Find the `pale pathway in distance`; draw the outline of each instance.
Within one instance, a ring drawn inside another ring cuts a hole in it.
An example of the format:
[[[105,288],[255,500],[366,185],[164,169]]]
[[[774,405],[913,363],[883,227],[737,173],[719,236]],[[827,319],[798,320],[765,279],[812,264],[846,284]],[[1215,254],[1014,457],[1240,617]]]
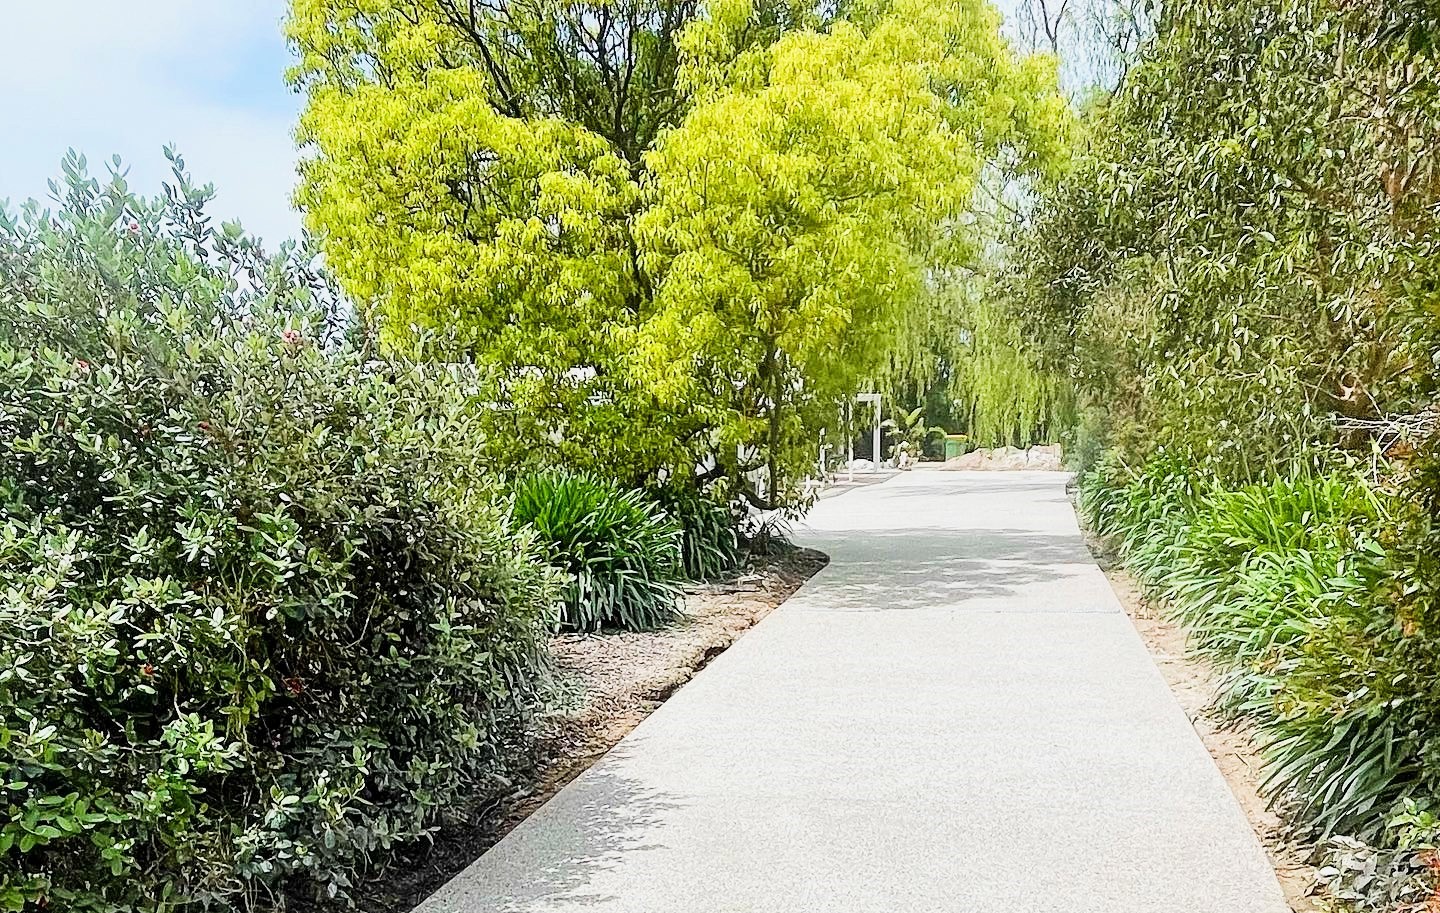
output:
[[[574,910],[635,913],[1281,913],[1288,910],[1271,867],[1243,814],[1082,542],[1060,473],[971,473],[922,470],[822,501],[796,534],[801,542],[830,553],[832,564],[683,688],[605,757],[418,909],[426,913],[535,913]]]

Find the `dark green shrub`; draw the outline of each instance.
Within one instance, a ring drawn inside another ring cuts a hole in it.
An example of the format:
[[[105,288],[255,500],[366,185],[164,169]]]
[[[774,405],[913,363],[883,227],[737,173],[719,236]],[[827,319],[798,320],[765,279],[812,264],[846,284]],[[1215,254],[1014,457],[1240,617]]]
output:
[[[551,547],[554,563],[570,576],[562,624],[570,630],[595,631],[605,628],[650,629],[674,620],[680,612],[683,569],[681,562],[682,527],[642,492],[624,490],[614,483],[583,474],[552,472],[530,476],[515,489],[514,518],[536,530],[540,539]]]
[[[682,527],[681,556],[684,572],[689,579],[700,581],[717,579],[733,573],[741,561],[741,551],[735,516],[727,505],[719,504],[695,492],[666,488],[657,492],[656,498],[664,510]]]
[[[169,200],[151,203],[87,180],[72,162],[71,198],[54,219],[33,212],[0,228],[0,610],[0,909],[105,910],[275,909],[288,896],[345,896],[399,844],[431,833],[448,809],[495,794],[524,731],[559,590],[527,533],[515,533],[473,469],[466,403],[415,371],[324,340],[327,324],[310,307],[304,272],[293,260],[266,258],[234,229],[210,233],[201,208],[208,195],[179,178]]]

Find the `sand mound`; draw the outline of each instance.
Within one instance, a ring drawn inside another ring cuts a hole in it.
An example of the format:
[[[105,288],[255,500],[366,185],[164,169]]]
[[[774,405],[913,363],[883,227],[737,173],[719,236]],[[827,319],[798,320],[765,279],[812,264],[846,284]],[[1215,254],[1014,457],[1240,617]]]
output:
[[[983,470],[987,471],[1026,470],[1062,471],[1062,450],[1059,444],[1051,444],[1022,449],[1011,447],[988,449],[981,448],[945,462],[943,468],[949,470]]]

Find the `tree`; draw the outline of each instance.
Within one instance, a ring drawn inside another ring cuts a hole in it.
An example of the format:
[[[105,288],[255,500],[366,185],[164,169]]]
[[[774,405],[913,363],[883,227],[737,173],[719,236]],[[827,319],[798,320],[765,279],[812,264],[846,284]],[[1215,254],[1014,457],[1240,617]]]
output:
[[[1093,91],[1118,92],[1131,65],[1135,63],[1145,42],[1153,32],[1160,5],[1159,0],[1021,0],[1016,4],[1015,29],[1022,47],[1046,50],[1061,59],[1062,84],[1077,97],[1082,98]]]
[[[384,345],[473,361],[504,390],[494,427],[525,452],[556,449],[562,459],[635,480],[711,458],[712,472],[742,491],[755,454],[769,466],[771,485],[754,499],[774,507],[792,491],[819,426],[894,341],[897,312],[920,301],[930,266],[965,256],[967,235],[961,222],[980,170],[994,160],[1023,171],[1045,163],[1062,110],[1050,64],[1038,59],[1018,63],[998,34],[998,17],[984,0],[850,4],[716,2],[701,15],[686,2],[474,3],[457,0],[296,0],[289,32],[301,55],[291,79],[309,96],[298,135],[311,149],[297,198],[324,244],[328,263],[378,329]]]
[[[649,398],[624,377],[616,360],[649,294],[629,226],[641,199],[642,156],[658,131],[673,125],[686,103],[676,84],[679,32],[695,15],[696,0],[625,0],[593,3],[388,0],[359,4],[326,0],[295,0],[288,29],[300,59],[290,78],[308,96],[298,135],[315,153],[304,163],[297,200],[325,247],[328,262],[388,349],[473,363],[501,392],[487,427],[518,464],[541,459],[597,466],[621,478],[640,478],[684,457],[684,429],[650,408]]]
[[[1135,460],[1162,446],[1195,459],[1223,478],[1248,479],[1282,465],[1325,459],[1335,444],[1369,446],[1349,429],[1422,410],[1435,397],[1433,273],[1437,191],[1437,115],[1433,36],[1423,4],[1371,5],[1325,0],[1271,0],[1242,7],[1213,0],[1168,3],[1123,93],[1094,105],[1088,115],[1088,147],[1071,178],[1047,188],[1023,254],[1017,311],[1027,315],[1038,339],[1094,399],[1107,403],[1122,451]]]
[[[701,77],[694,108],[649,158],[654,175],[654,203],[637,224],[650,253],[646,266],[659,278],[654,311],[639,330],[645,374],[666,399],[705,402],[719,424],[721,444],[759,451],[769,472],[765,506],[776,506],[812,456],[814,436],[840,399],[881,368],[907,309],[925,304],[928,274],[936,267],[972,257],[974,240],[962,225],[980,175],[989,162],[1008,159],[1019,169],[1039,168],[1052,156],[1065,114],[1048,60],[1016,61],[998,33],[998,16],[983,2],[920,3],[903,0],[820,32],[796,32],[783,37],[741,74]],[[740,28],[747,20],[739,3],[717,25]]]
[[[314,153],[305,160],[297,200],[324,246],[328,263],[387,348],[474,363],[502,392],[489,429],[520,462],[545,458],[594,467],[633,481],[691,461],[706,445],[702,424],[685,410],[659,411],[651,394],[626,376],[622,357],[653,292],[631,229],[644,204],[645,154],[661,131],[677,124],[689,101],[679,82],[680,34],[696,17],[697,0],[599,0],[595,2],[443,0],[294,0],[288,32],[300,59],[289,78],[308,98],[297,135]],[[815,16],[804,6],[774,4],[733,51]]]

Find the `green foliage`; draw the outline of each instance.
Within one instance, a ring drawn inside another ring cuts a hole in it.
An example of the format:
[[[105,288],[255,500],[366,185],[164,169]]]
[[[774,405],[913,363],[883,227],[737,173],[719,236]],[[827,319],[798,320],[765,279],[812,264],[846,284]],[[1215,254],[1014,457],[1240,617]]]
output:
[[[1317,888],[1341,905],[1337,908],[1349,913],[1394,913],[1400,911],[1422,910],[1433,899],[1435,877],[1432,839],[1429,845],[1409,843],[1419,829],[1408,821],[1434,819],[1409,801],[1412,812],[1401,813],[1391,824],[1391,834],[1382,849],[1345,836],[1332,838],[1323,845],[1321,865],[1317,872]]]
[[[1096,467],[1107,450],[1109,431],[1106,425],[1106,413],[1103,407],[1082,399],[1076,405],[1073,421],[1066,427],[1061,427],[1061,437],[1068,466],[1083,477]]]
[[[922,404],[914,409],[895,413],[881,424],[882,430],[899,439],[892,446],[892,453],[897,452],[903,444],[914,459],[918,459],[922,456],[928,442],[932,439],[947,434],[944,428],[927,424],[925,420],[926,407]]]
[[[994,289],[988,288],[961,293],[964,300],[957,317],[961,333],[955,350],[951,392],[970,436],[981,446],[1009,446],[1024,447],[1056,441],[1071,418],[1073,394],[1068,381],[1059,373],[1045,369],[1022,329],[1024,318],[1010,313]]]
[[[1361,4],[1327,0],[1265,0],[1251,4],[1185,0],[1165,4],[1121,91],[1087,111],[1086,142],[1072,175],[1044,188],[1015,260],[1020,278],[1011,304],[1054,366],[1110,411],[1111,443],[1131,461],[1142,461],[1159,446],[1182,454],[1225,480],[1243,482],[1313,460],[1316,448],[1366,446],[1358,425],[1424,410],[1440,390],[1440,365],[1434,357],[1440,322],[1434,229],[1440,200],[1440,84],[1437,80],[1435,11],[1421,4]]]
[[[749,555],[771,557],[786,554],[795,548],[792,539],[793,530],[789,521],[782,511],[767,512],[762,511],[751,513],[740,523],[739,536],[745,550]]]
[[[550,472],[533,475],[516,486],[513,513],[516,520],[533,528],[542,542],[550,546],[553,562],[570,576],[561,624],[570,630],[593,631],[609,628],[646,631],[676,619],[681,611],[682,549],[684,534],[681,526],[640,490],[624,490],[614,483],[587,475],[564,472]]]
[[[729,494],[774,508],[798,503],[822,428],[908,332],[904,312],[923,311],[926,280],[940,266],[965,261],[980,245],[964,221],[980,172],[991,165],[1016,173],[1046,172],[1061,151],[1066,113],[1048,58],[1018,59],[999,35],[999,16],[984,0],[817,4],[731,0],[706,5],[670,0],[485,5],[444,0],[293,0],[289,32],[300,59],[290,78],[308,96],[298,135],[314,154],[305,159],[298,199],[340,280],[389,348],[475,362],[498,386],[509,417],[487,426],[505,454],[555,453],[554,464],[587,469],[634,484],[649,484],[674,468],[714,462]],[[754,491],[761,466],[769,483]]]
[[[454,0],[385,0],[360,6],[334,0],[295,0],[288,29],[301,61],[290,75],[308,95],[298,134],[316,153],[304,161],[297,200],[322,242],[329,265],[388,351],[474,364],[495,386],[504,409],[487,416],[485,429],[516,472],[551,465],[579,466],[629,481],[651,480],[662,467],[689,462],[697,423],[683,414],[659,409],[623,368],[632,329],[650,280],[639,272],[630,222],[641,203],[640,155],[661,128],[672,126],[685,104],[675,85],[678,32],[694,14],[694,2],[525,3],[490,6]]]
[[[324,285],[291,249],[269,258],[234,225],[213,230],[203,209],[211,191],[190,185],[179,157],[164,200],[135,199],[118,174],[104,185],[85,176],[83,160],[67,159],[63,207],[51,214],[30,205],[0,225],[0,584],[0,908],[96,910],[273,910],[277,897],[348,897],[397,844],[425,837],[454,809],[498,793],[524,733],[560,587],[527,533],[514,533],[482,478],[462,396],[402,363],[383,364],[339,340],[316,295]]]
[[[719,504],[704,496],[671,485],[657,492],[657,500],[682,529],[681,550],[682,563],[686,577],[698,581],[719,579],[731,573],[741,564],[742,556],[734,512],[730,505]]]
[[[748,60],[743,75],[699,76],[694,107],[647,158],[653,173],[653,203],[635,224],[650,256],[643,262],[656,277],[655,309],[640,328],[640,374],[668,402],[703,402],[716,416],[721,444],[754,446],[768,468],[767,506],[792,496],[814,460],[816,431],[833,418],[835,404],[880,370],[908,325],[905,314],[929,305],[927,285],[932,270],[972,259],[978,238],[958,230],[985,165],[1005,158],[1017,171],[1049,167],[1066,115],[1047,59],[1017,60],[998,34],[998,14],[984,2],[918,3],[901,0],[834,24],[826,31],[794,31]],[[744,32],[755,13],[746,3],[719,6],[711,29]]]
[[[1256,719],[1267,737],[1267,789],[1286,798],[1295,822],[1324,835],[1343,834],[1367,840],[1380,839],[1392,810],[1408,795],[1430,795],[1440,784],[1440,769],[1434,762],[1433,720],[1440,718],[1440,704],[1430,691],[1435,665],[1420,640],[1397,619],[1390,587],[1400,567],[1379,537],[1391,531],[1393,503],[1354,475],[1294,476],[1232,490],[1195,483],[1180,462],[1159,458],[1137,474],[1125,474],[1106,464],[1086,479],[1082,503],[1093,523],[1120,543],[1126,562],[1186,627],[1192,645],[1224,673],[1225,704]]]

